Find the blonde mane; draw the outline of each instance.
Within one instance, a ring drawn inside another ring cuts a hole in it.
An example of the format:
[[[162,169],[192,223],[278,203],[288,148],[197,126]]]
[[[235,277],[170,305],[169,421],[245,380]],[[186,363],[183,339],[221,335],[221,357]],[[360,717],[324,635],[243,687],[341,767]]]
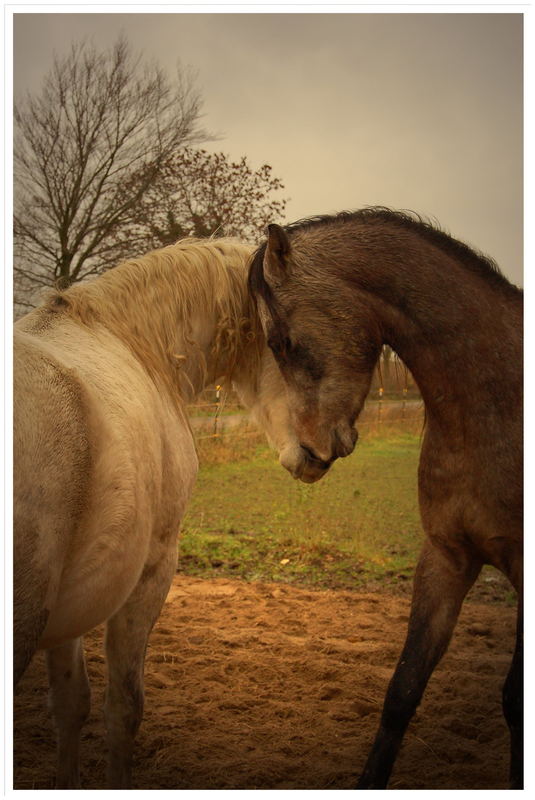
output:
[[[94,280],[76,285],[50,296],[46,304],[47,311],[66,315],[89,327],[104,326],[129,347],[154,379],[162,381],[188,401],[195,390],[181,368],[186,360],[198,380],[205,381],[208,376],[231,379],[237,367],[253,376],[257,372],[263,339],[257,317],[247,291],[247,269],[254,248],[232,239],[201,240],[188,238],[138,258],[124,262]],[[207,362],[193,334],[192,322],[195,316],[203,315],[215,325],[215,333]],[[181,351],[177,352],[179,330],[183,339]]]

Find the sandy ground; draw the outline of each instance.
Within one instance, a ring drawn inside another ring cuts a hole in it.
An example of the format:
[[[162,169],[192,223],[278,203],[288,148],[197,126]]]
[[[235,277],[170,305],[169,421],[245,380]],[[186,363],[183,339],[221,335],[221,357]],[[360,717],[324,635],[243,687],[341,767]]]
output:
[[[311,591],[278,584],[252,584],[222,579],[208,581],[177,575],[167,602],[152,635],[147,655],[145,714],[136,745],[133,789],[352,789],[373,738],[386,686],[400,651],[408,617],[408,598],[343,591]],[[508,669],[514,642],[514,609],[502,604],[466,603],[450,649],[432,678],[422,704],[409,729],[390,784],[392,789],[423,788],[432,789],[507,788],[508,734],[501,713],[501,687]],[[54,737],[46,709],[46,682],[44,661],[40,653],[22,680],[15,701],[15,789],[52,788],[54,772]],[[103,788],[105,761],[102,709],[105,670],[101,628],[86,637],[88,667],[93,693],[92,712],[82,738],[82,780],[84,788]]]

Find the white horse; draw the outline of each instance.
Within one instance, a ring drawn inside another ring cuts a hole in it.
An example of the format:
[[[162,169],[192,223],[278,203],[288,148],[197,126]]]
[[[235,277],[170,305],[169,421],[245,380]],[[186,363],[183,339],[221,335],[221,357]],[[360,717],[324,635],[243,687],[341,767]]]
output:
[[[81,636],[105,620],[108,681],[105,706],[109,787],[124,788],[130,786],[133,743],[142,717],[144,658],[148,636],[161,610],[176,569],[178,530],[199,468],[194,441],[184,406],[217,378],[230,378],[244,403],[253,411],[285,463],[304,458],[289,423],[282,378],[263,340],[245,285],[251,248],[230,240],[186,240],[120,265],[95,280],[53,295],[45,304],[16,323],[14,338],[14,632],[15,682],[20,678],[37,649],[46,649],[50,688],[50,703],[58,738],[57,787],[79,787],[79,743],[81,727],[89,712],[90,695]]]

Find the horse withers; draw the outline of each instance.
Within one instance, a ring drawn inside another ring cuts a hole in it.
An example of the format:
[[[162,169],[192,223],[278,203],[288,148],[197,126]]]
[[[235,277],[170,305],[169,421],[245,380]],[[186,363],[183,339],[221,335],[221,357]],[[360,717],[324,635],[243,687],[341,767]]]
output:
[[[304,456],[291,430],[282,379],[264,340],[247,292],[247,266],[252,248],[227,240],[184,241],[122,265],[96,279],[51,296],[45,304],[15,323],[14,337],[14,676],[17,683],[37,649],[45,649],[50,683],[50,701],[58,737],[57,787],[70,788],[79,786],[78,750],[81,727],[88,714],[90,694],[83,652],[82,634],[106,621],[108,786],[119,788],[129,787],[134,739],[142,715],[144,657],[148,636],[163,604],[176,569],[178,531],[195,479],[198,463],[194,441],[184,408],[207,386],[224,376],[233,382],[244,403],[252,409],[284,461],[301,470]]]
[[[415,573],[411,612],[406,642],[386,695],[378,733],[358,784],[361,789],[386,787],[402,738],[433,670],[447,648],[464,598],[484,564],[492,564],[506,575],[518,594],[517,642],[512,664],[503,689],[503,709],[511,734],[510,786],[522,787],[523,686],[522,625],[523,540],[522,421],[522,292],[508,282],[493,262],[415,216],[378,207],[299,221],[284,228],[271,224],[267,241],[258,249],[250,268],[249,285],[257,303],[266,337],[286,381],[293,423],[303,452],[316,464],[319,478],[335,459],[351,453],[356,441],[355,424],[370,386],[373,370],[384,343],[395,350],[413,374],[426,404],[426,421],[419,466],[419,503],[426,539]],[[293,476],[302,477],[299,470],[290,465]]]

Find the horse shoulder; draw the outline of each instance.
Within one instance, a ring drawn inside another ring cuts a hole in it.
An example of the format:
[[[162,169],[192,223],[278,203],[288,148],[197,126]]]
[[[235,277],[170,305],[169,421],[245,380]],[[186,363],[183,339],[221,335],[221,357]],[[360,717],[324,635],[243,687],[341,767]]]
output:
[[[495,440],[489,441],[482,439],[469,446],[453,446],[428,429],[423,441],[419,467],[419,496],[421,516],[424,530],[435,546],[446,548],[450,554],[456,551],[461,563],[465,553],[477,554],[483,563],[492,564],[509,577],[515,587],[519,582],[522,547],[522,517],[523,505],[521,447],[514,447],[514,440],[500,448]]]

